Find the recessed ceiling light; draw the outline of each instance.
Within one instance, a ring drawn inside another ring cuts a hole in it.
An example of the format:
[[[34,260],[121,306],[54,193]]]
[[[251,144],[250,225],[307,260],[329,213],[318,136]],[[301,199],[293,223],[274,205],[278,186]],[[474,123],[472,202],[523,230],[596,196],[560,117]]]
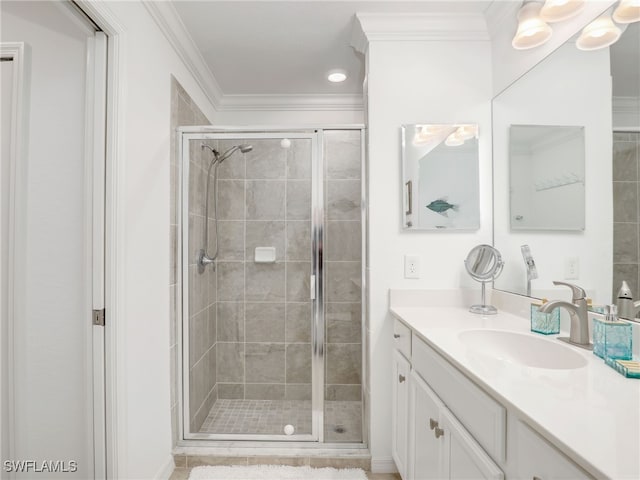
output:
[[[328,73],[327,77],[328,81],[335,83],[339,83],[345,81],[347,77],[346,71],[342,70],[333,70]]]

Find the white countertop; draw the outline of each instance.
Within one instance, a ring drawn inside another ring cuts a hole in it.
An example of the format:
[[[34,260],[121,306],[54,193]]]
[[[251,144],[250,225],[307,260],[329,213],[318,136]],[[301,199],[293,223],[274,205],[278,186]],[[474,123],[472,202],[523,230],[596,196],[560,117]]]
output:
[[[589,351],[566,345],[587,359],[586,367],[569,370],[534,368],[499,360],[478,361],[478,356],[457,337],[460,332],[473,329],[495,329],[523,333],[552,342],[559,342],[552,336],[547,337],[529,332],[529,320],[503,311],[491,316],[479,316],[462,307],[402,307],[392,303],[390,312],[407,325],[423,340],[446,358],[464,374],[530,425],[568,456],[596,477],[640,479],[640,380],[626,378],[604,364],[603,360]]]

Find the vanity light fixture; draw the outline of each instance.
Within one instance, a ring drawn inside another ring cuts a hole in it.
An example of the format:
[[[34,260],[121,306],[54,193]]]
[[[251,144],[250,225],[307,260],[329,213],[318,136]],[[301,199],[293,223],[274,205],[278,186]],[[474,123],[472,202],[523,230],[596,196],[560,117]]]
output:
[[[546,0],[540,12],[540,16],[542,20],[552,23],[566,20],[578,14],[584,6],[585,0]]]
[[[541,2],[534,0],[533,1],[525,0],[518,13],[518,26],[517,31],[512,41],[513,48],[520,50],[530,49],[541,45],[550,39],[552,34],[552,29],[545,21],[540,18],[540,13],[542,6]]]
[[[347,78],[347,75],[345,71],[340,69],[336,69],[330,71],[327,76],[327,79],[329,82],[336,83],[344,82]]]
[[[640,0],[621,0],[619,4],[615,10],[613,14],[613,19],[618,23],[622,24],[626,24],[640,21]]]
[[[611,9],[608,9],[605,13],[589,24],[583,29],[576,43],[577,48],[584,51],[589,51],[607,47],[616,42],[621,37],[622,29],[615,24],[611,17]]]

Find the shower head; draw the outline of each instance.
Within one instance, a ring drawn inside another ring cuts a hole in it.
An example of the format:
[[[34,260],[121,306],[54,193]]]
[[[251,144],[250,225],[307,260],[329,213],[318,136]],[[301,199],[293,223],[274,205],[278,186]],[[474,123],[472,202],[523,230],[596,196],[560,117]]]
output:
[[[220,155],[216,155],[218,163],[221,163],[232,155],[239,149],[242,153],[246,153],[252,150],[253,148],[251,145],[243,144],[241,145],[236,145],[231,147]]]
[[[250,145],[244,144],[232,146],[220,155],[219,151],[202,142],[201,147],[203,149],[207,148],[213,153],[214,159],[217,163],[221,163],[229,157],[239,149],[242,153],[247,153],[254,148]]]

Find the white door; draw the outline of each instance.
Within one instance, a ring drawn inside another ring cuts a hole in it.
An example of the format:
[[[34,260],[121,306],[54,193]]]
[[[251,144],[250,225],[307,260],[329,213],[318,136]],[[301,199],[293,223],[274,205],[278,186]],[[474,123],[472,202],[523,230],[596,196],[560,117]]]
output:
[[[94,393],[102,397],[100,381],[94,384],[94,368],[101,369],[99,337],[95,347],[92,314],[94,303],[95,285],[102,286],[94,277],[94,247],[94,240],[103,233],[94,227],[94,209],[104,208],[100,200],[94,201],[95,161],[93,140],[105,135],[94,124],[100,109],[94,104],[95,98],[103,99],[95,90],[101,69],[95,69],[96,45],[101,43],[104,52],[105,39],[97,40],[94,26],[67,2],[1,2],[1,42],[24,42],[27,48],[25,89],[29,101],[23,113],[27,119],[24,135],[26,147],[18,162],[25,174],[22,184],[15,185],[15,194],[21,209],[15,217],[14,233],[19,232],[13,258],[16,268],[13,284],[14,311],[11,334],[13,385],[9,395],[13,398],[12,416],[14,425],[9,463],[1,466],[16,478],[70,478],[87,479],[104,477],[104,443],[96,426],[104,425],[99,402],[94,402]]]
[[[504,480],[504,474],[475,440],[466,430],[448,409],[445,407],[441,409],[440,422],[443,434],[440,438],[444,443],[444,477],[453,480]]]

